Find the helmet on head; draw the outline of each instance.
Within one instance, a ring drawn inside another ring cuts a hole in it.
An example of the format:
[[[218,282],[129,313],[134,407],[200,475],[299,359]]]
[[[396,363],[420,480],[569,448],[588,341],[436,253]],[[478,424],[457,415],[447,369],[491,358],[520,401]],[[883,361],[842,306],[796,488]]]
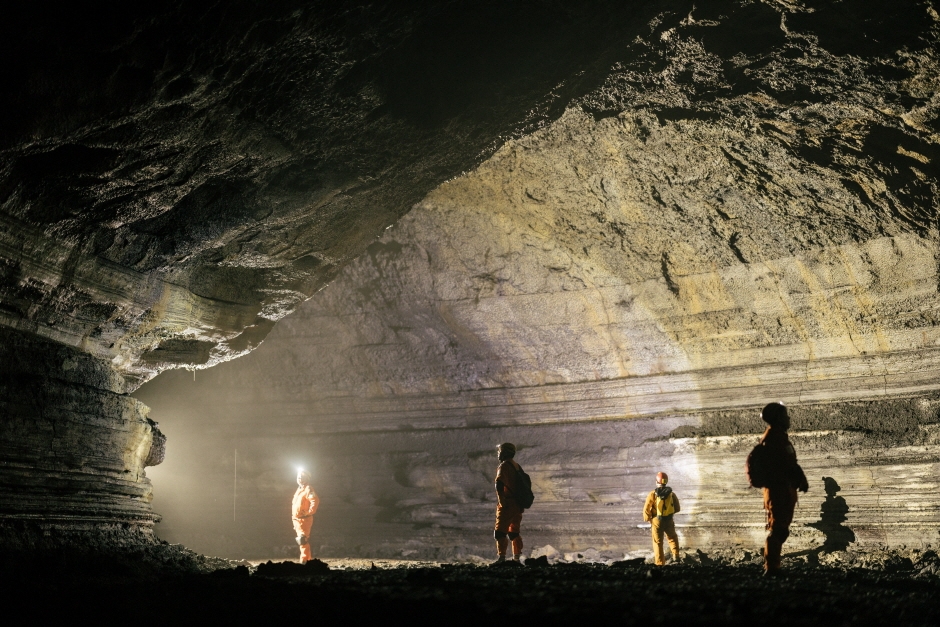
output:
[[[668,482],[668,476],[666,473],[660,472],[656,474],[656,478],[657,484],[666,485]]]
[[[787,409],[781,402],[773,402],[766,405],[761,412],[761,419],[768,424],[776,427],[788,419]]]
[[[512,459],[516,452],[516,448],[514,444],[506,442],[499,445],[498,448],[498,453],[499,459],[503,460],[508,459]]]

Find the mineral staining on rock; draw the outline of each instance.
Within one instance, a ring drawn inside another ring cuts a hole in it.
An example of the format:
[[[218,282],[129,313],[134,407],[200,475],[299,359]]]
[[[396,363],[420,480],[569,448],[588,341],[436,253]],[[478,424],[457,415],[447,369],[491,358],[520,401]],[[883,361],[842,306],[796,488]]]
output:
[[[935,393],[938,370],[937,87],[936,20],[925,5],[915,7],[922,40],[901,42],[878,30],[876,43],[831,8],[783,13],[755,3],[727,16],[701,9],[655,22],[601,87],[576,102],[559,120],[534,133],[508,142],[478,169],[438,187],[313,300],[279,324],[258,352],[206,374],[208,400],[198,409],[212,434],[237,429],[246,442],[256,438],[255,463],[273,476],[277,438],[304,438],[328,478],[341,462],[327,441],[344,451],[369,450],[356,464],[360,484],[373,486],[363,503],[336,505],[342,515],[322,528],[325,545],[355,550],[340,521],[371,503],[376,519],[354,533],[372,549],[420,537],[407,550],[464,543],[471,529],[486,528],[489,511],[485,458],[486,445],[516,438],[530,447],[521,457],[545,495],[528,522],[533,535],[560,547],[646,544],[630,518],[657,471],[667,469],[688,496],[684,533],[692,543],[754,542],[763,526],[759,497],[744,485],[742,459],[761,429],[756,410],[770,399],[795,405],[795,443],[815,482],[798,515],[802,525],[818,522],[825,475],[839,480],[859,543],[936,543],[937,416],[931,400],[905,424],[906,400],[877,400]],[[824,540],[816,527],[800,527],[793,544],[807,547]],[[902,525],[889,512],[911,506]],[[415,476],[393,488],[388,477]],[[393,456],[409,460],[402,476]],[[864,400],[874,404],[820,404]],[[871,412],[887,416],[874,425]],[[916,505],[902,499],[916,491]]]
[[[272,486],[274,439],[325,438],[388,455],[362,464],[369,494],[342,507],[378,507],[356,532],[368,537],[428,530],[442,542],[458,533],[440,521],[488,509],[475,456],[510,427],[532,442],[531,464],[548,489],[546,532],[569,544],[621,524],[593,508],[624,504],[647,487],[640,464],[680,463],[699,528],[746,536],[759,526],[760,509],[726,519],[704,505],[718,489],[734,495],[733,460],[722,452],[746,445],[733,427],[768,398],[806,404],[927,394],[936,389],[938,16],[925,2],[842,4],[717,2],[705,7],[669,0],[658,4],[610,2],[587,11],[554,6],[542,11],[475,3],[396,9],[286,5],[244,11],[227,4],[191,20],[185,3],[155,17],[118,13],[109,24],[132,34],[83,39],[61,56],[94,62],[29,70],[10,126],[0,128],[0,321],[14,346],[29,346],[40,368],[23,388],[5,388],[13,414],[2,445],[46,481],[62,462],[46,458],[47,443],[62,442],[74,469],[107,493],[112,472],[136,478],[118,491],[128,502],[99,499],[104,519],[145,518],[149,489],[139,469],[160,459],[162,442],[138,406],[122,395],[163,369],[213,366],[258,347],[276,321],[332,280],[297,316],[283,320],[251,362],[224,364],[199,376],[219,388],[193,401],[196,443],[208,442],[197,465],[222,473],[232,433],[257,444],[245,461],[260,486]],[[918,419],[914,441],[883,427],[860,439],[824,420],[804,446],[815,468],[835,452],[849,462],[841,481],[852,515],[872,516],[877,509],[856,487],[871,450],[909,470],[901,483],[929,474],[937,452],[928,411]],[[41,406],[88,413],[43,441],[57,421],[28,408],[27,400],[56,390]],[[56,106],[64,81],[87,81],[84,100],[64,116]],[[936,520],[936,506],[927,502],[913,533]],[[40,46],[56,28],[40,22],[31,46]],[[100,445],[103,470],[78,459]],[[716,431],[699,432],[715,412],[728,412]],[[392,497],[381,496],[389,474],[403,481]],[[450,450],[437,472],[428,445]],[[602,465],[622,466],[599,485],[594,476]],[[417,203],[416,208],[377,242],[373,238]],[[858,529],[859,539],[904,535]],[[29,495],[7,517],[27,516]],[[71,363],[66,386],[57,371]]]
[[[570,98],[583,94],[606,76],[605,54],[644,23],[627,20],[634,10],[618,2],[604,3],[611,13],[581,12],[557,5],[534,15],[524,7],[502,3],[412,4],[367,7],[355,2],[255,4],[231,3],[207,9],[194,1],[161,8],[139,5],[72,8],[50,15],[25,4],[2,21],[0,36],[18,60],[1,68],[3,118],[0,122],[0,324],[42,364],[66,345],[87,356],[75,380],[100,390],[55,406],[88,411],[120,433],[125,423],[139,425],[141,409],[126,397],[120,411],[104,400],[128,392],[166,368],[207,368],[256,348],[277,321],[333,278],[337,271],[437,184],[480,163],[508,136],[518,136],[559,115]],[[149,493],[149,484],[136,472],[138,457],[155,461],[162,455],[106,437],[99,441],[78,429],[73,436],[57,435],[83,456],[86,447],[101,446],[109,464],[134,447],[135,499]],[[42,381],[58,379],[52,370],[8,388],[20,427],[48,420],[21,407],[22,397],[41,396]],[[17,456],[44,442],[20,438],[12,423],[4,432],[3,448]],[[126,520],[125,506],[100,497],[101,519]],[[109,491],[108,475],[87,465],[87,480]],[[22,520],[25,510],[2,501],[0,519]],[[102,388],[95,378],[101,366],[117,377]],[[22,478],[21,502],[29,505],[29,482]],[[480,30],[489,32],[481,55]],[[32,452],[27,467],[46,453]]]

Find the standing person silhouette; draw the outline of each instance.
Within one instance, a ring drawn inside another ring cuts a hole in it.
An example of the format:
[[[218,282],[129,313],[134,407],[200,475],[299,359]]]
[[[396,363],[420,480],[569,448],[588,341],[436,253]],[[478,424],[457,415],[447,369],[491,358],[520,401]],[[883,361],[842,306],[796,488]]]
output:
[[[523,509],[516,497],[519,492],[521,466],[513,459],[517,450],[513,444],[507,442],[498,446],[497,453],[500,463],[497,469],[495,484],[497,499],[496,520],[494,534],[497,546],[498,557],[496,563],[505,562],[508,545],[512,545],[512,559],[517,562],[521,560],[523,544],[520,532]]]
[[[292,504],[292,521],[294,530],[297,535],[296,540],[300,548],[300,560],[302,564],[312,559],[312,551],[309,542],[313,520],[313,516],[319,507],[320,499],[309,484],[311,478],[310,473],[302,469],[298,471],[297,480],[298,487],[293,497]]]
[[[780,567],[782,547],[789,534],[789,527],[792,522],[797,501],[797,490],[805,492],[809,489],[807,479],[797,461],[795,450],[788,438],[790,418],[783,403],[770,403],[764,407],[760,417],[768,426],[759,443],[748,457],[748,475],[752,486],[763,488],[763,505],[766,512],[768,534],[764,550],[764,576],[775,576],[780,574]]]
[[[825,540],[819,552],[826,553],[841,551],[845,551],[850,543],[856,542],[856,537],[852,529],[842,524],[847,521],[847,515],[849,508],[844,498],[836,495],[842,488],[833,477],[823,477],[826,499],[821,505],[820,520],[808,525],[821,531],[825,534]]]
[[[664,534],[668,540],[674,563],[679,561],[679,543],[673,518],[674,514],[680,512],[680,505],[677,497],[668,485],[668,475],[660,471],[656,477],[657,488],[649,493],[644,506],[644,520],[651,523],[651,527],[654,552],[654,561],[656,565],[661,566],[665,564],[663,545]]]

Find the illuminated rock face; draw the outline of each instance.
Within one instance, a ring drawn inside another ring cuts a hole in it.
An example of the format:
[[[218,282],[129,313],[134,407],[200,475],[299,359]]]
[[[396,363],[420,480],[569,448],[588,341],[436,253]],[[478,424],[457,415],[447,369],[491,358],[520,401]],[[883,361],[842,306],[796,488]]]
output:
[[[0,131],[0,318],[9,346],[30,346],[42,365],[26,388],[6,387],[14,413],[1,445],[38,477],[57,472],[45,456],[44,418],[22,399],[50,396],[42,405],[86,412],[105,427],[53,433],[82,457],[87,446],[105,452],[102,471],[80,462],[105,519],[147,518],[143,462],[161,457],[142,410],[123,395],[164,369],[213,366],[254,349],[282,317],[333,279],[332,285],[279,327],[251,360],[202,371],[180,415],[199,421],[190,434],[198,496],[227,484],[228,456],[241,446],[247,503],[272,503],[284,442],[321,451],[328,499],[347,506],[322,513],[334,547],[399,547],[427,528],[455,546],[486,517],[484,499],[454,515],[459,525],[434,527],[447,508],[489,495],[480,452],[513,437],[529,448],[527,463],[546,490],[544,536],[557,544],[634,547],[641,531],[613,537],[660,465],[676,465],[701,542],[759,535],[759,510],[735,511],[739,456],[760,426],[734,427],[769,398],[801,405],[928,395],[936,390],[938,15],[928,4],[784,5],[613,2],[600,10],[474,4],[375,10],[346,6],[278,5],[264,14],[231,4],[192,20],[185,3],[158,16],[115,15],[102,39],[85,35],[50,54],[79,62],[23,68],[29,89],[12,100],[17,112]],[[875,441],[915,481],[936,456],[932,410],[910,423],[918,438],[906,439],[882,425],[872,440],[852,438],[859,421],[821,420],[803,445],[818,475],[832,454],[849,461],[845,477],[832,475],[873,530],[872,491],[855,493]],[[1,516],[22,521],[42,509],[28,494]],[[936,522],[936,504],[924,500],[925,517],[896,537],[913,538]],[[89,360],[60,385],[61,349]],[[84,80],[86,98],[64,114],[57,102]],[[56,25],[26,37],[24,44],[42,49]],[[710,432],[698,431],[716,412],[726,412]],[[227,505],[199,498],[220,519]],[[352,483],[331,494],[334,472]],[[112,484],[128,502],[108,506]],[[249,533],[243,549],[269,545]],[[342,461],[359,446],[369,457]],[[134,476],[125,486],[107,473]],[[415,207],[377,242],[374,237]]]
[[[80,508],[94,508],[102,521],[148,520],[148,485],[138,457],[149,457],[144,410],[123,395],[166,368],[206,368],[246,353],[258,345],[276,322],[333,278],[336,272],[439,183],[482,162],[506,137],[521,135],[560,115],[569,100],[593,88],[608,73],[608,55],[641,28],[654,13],[611,1],[598,13],[557,6],[538,11],[498,2],[455,3],[442,8],[421,2],[372,7],[353,2],[228,3],[208,10],[202,3],[185,1],[165,7],[132,4],[69,8],[53,13],[25,6],[10,13],[0,26],[0,39],[17,59],[0,70],[0,230],[0,327],[9,346],[28,346],[31,357],[51,368],[3,387],[14,413],[5,415],[0,459],[18,468],[7,484],[18,498],[0,500],[0,520],[18,524],[46,509],[44,486],[58,463],[47,459],[50,450],[84,459],[89,449],[102,452],[101,467],[76,461],[77,474],[57,486]],[[84,356],[65,388],[58,382],[63,348]],[[64,432],[40,412],[44,406],[83,414]],[[106,386],[97,379],[101,368],[111,373]],[[115,489],[127,503],[110,501]],[[46,399],[31,408],[23,399]],[[78,424],[87,419],[104,431]]]
[[[818,528],[826,476],[838,483],[857,543],[936,544],[938,444],[933,396],[938,380],[936,122],[934,53],[903,54],[905,74],[888,78],[879,61],[835,53],[796,31],[804,17],[787,16],[776,56],[721,59],[708,49],[708,20],[662,25],[638,45],[658,61],[621,70],[552,125],[505,145],[481,167],[436,189],[322,292],[281,324],[252,356],[205,374],[190,402],[214,434],[239,432],[244,463],[264,471],[267,492],[277,493],[278,464],[307,457],[318,460],[324,501],[322,543],[340,552],[379,547],[485,547],[491,511],[491,449],[507,439],[525,447],[520,459],[535,478],[544,498],[527,519],[533,541],[573,550],[588,547],[628,550],[646,546],[638,510],[657,470],[666,470],[688,503],[680,523],[690,544],[758,543],[763,526],[759,495],[746,489],[742,461],[763,428],[756,415],[763,403],[778,399],[794,407],[794,441],[813,484],[800,509],[792,547],[822,545],[826,533]],[[244,545],[253,547],[252,524],[276,537],[276,522],[261,517],[242,529]],[[270,512],[276,505],[244,483],[244,500]],[[826,64],[826,76],[801,74]]]

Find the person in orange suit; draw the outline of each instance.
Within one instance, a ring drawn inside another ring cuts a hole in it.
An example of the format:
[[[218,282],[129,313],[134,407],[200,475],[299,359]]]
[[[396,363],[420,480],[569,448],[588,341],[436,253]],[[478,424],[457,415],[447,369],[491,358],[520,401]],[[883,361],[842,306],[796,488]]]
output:
[[[312,559],[312,551],[309,542],[313,521],[313,517],[319,507],[320,499],[310,485],[311,474],[304,470],[299,470],[297,477],[298,487],[293,497],[292,506],[292,521],[294,530],[297,535],[296,540],[300,548],[300,560],[302,564]]]
[[[766,512],[768,534],[764,548],[765,566],[765,576],[779,575],[782,547],[789,534],[789,527],[793,520],[795,508],[798,500],[797,491],[807,492],[809,488],[807,478],[798,463],[795,450],[788,438],[790,422],[786,407],[781,403],[771,403],[765,406],[761,414],[761,419],[769,425],[761,439],[759,445],[766,448],[766,480],[763,488],[763,505]]]
[[[496,541],[498,554],[497,563],[505,562],[506,551],[511,541],[513,560],[520,561],[523,547],[522,539],[520,535],[520,528],[523,510],[513,495],[518,488],[520,465],[513,460],[516,452],[515,446],[511,443],[503,443],[496,448],[500,463],[497,469],[495,484],[497,495],[496,521],[494,535]]]
[[[668,485],[668,477],[667,473],[659,472],[656,477],[657,488],[649,493],[644,506],[644,520],[651,523],[651,527],[654,552],[654,564],[661,566],[665,564],[663,545],[663,535],[668,539],[674,563],[679,560],[679,543],[673,518],[674,514],[680,511],[679,499]]]

